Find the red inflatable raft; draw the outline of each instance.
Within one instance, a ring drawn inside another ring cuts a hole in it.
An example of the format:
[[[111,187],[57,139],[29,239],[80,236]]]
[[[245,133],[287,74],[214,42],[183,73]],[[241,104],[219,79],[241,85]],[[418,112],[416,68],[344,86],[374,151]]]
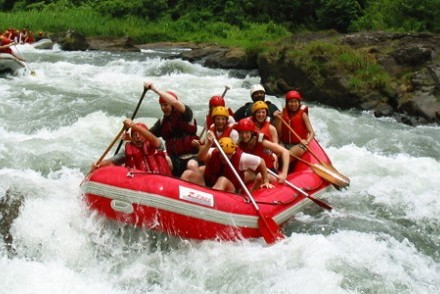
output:
[[[262,236],[258,224],[259,214],[246,195],[215,190],[171,177],[155,174],[151,174],[118,166],[109,166],[95,170],[84,182],[82,188],[89,207],[110,219],[175,235],[183,238],[202,239],[234,240],[248,238],[258,238]],[[276,184],[275,189],[263,189],[255,190],[252,194],[262,214],[273,219],[277,225],[281,226],[307,205],[312,203],[310,199],[286,184]],[[331,186],[311,170],[310,164],[298,161],[286,180],[302,189],[310,196],[314,198],[319,198],[319,193]],[[317,142],[313,141],[309,146],[322,162],[330,163],[329,158]],[[307,151],[302,158],[305,162],[314,163],[318,161]]]

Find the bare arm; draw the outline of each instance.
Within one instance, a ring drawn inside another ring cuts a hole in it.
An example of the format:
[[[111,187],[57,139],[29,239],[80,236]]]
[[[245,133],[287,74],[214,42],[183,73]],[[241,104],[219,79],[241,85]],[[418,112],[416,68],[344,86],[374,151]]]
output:
[[[214,135],[211,131],[207,131],[206,136],[206,140],[205,144],[201,145],[201,146],[198,153],[198,159],[201,161],[206,163],[209,159],[210,155],[209,154],[209,149],[212,147]]]
[[[264,159],[260,158],[260,162],[257,168],[257,170],[261,175],[262,179],[262,183],[260,187],[261,188],[274,188],[274,186],[270,183],[266,165]]]
[[[314,139],[315,135],[315,134],[308,116],[306,113],[303,113],[302,117],[308,131],[307,139],[306,137],[305,139],[301,141],[304,145],[304,142],[303,141],[306,141],[306,145],[312,141]]]
[[[126,128],[127,129],[131,128],[133,130],[139,133],[144,137],[151,143],[153,147],[158,148],[161,144],[160,139],[150,132],[150,131],[136,125],[130,119],[126,119],[125,121],[124,119],[124,125]]]
[[[277,143],[279,143],[278,132],[275,126],[271,125],[269,125],[269,130],[272,138],[272,142]]]
[[[168,103],[172,105],[175,109],[181,113],[185,112],[185,105],[177,99],[172,95],[155,87],[154,84],[149,82],[145,82],[143,86],[147,89],[150,89],[160,96],[161,97]]]
[[[280,178],[279,182],[284,182],[287,176],[289,167],[290,159],[290,154],[288,150],[282,146],[278,144],[265,139],[262,143],[264,148],[266,148],[270,150],[276,154],[276,155],[282,159],[282,170],[279,178]]]

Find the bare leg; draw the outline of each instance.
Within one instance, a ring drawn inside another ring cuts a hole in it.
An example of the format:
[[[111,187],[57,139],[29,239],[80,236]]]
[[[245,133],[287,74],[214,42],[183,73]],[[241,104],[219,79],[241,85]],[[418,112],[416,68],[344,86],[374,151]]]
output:
[[[193,169],[189,169],[185,170],[181,176],[181,179],[189,182],[205,186],[204,173],[204,167],[200,167]]]
[[[221,175],[213,187],[213,189],[223,190],[224,191],[231,192],[235,192],[235,187],[231,181],[225,177]]]

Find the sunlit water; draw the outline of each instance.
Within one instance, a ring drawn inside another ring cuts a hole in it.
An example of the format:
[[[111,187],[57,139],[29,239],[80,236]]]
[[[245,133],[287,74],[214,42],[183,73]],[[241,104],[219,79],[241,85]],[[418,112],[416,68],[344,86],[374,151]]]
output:
[[[227,105],[236,109],[249,99],[249,86],[260,81],[256,74],[206,68],[179,59],[169,60],[161,58],[174,52],[147,51],[139,53],[65,52],[58,50],[36,50],[27,46],[20,46],[20,52],[29,62],[29,69],[22,75],[0,79],[0,197],[5,197],[8,190],[12,198],[25,197],[20,212],[10,228],[13,239],[13,253],[0,239],[0,293],[371,293],[437,293],[440,289],[440,127],[434,126],[408,127],[389,119],[377,120],[370,114],[353,111],[340,111],[309,103],[311,120],[320,142],[326,149],[335,167],[352,180],[348,190],[326,192],[326,199],[334,209],[329,213],[314,205],[299,214],[284,227],[286,239],[270,247],[261,240],[249,240],[230,243],[226,242],[185,240],[108,221],[88,210],[82,199],[79,186],[91,163],[99,157],[120,129],[123,119],[131,116],[143,90],[143,81],[153,81],[161,90],[173,89],[183,101],[192,107],[200,124],[203,120],[209,97],[223,92],[225,85],[232,87],[226,96]],[[161,114],[156,95],[148,91],[136,118],[151,125]],[[281,107],[283,100],[270,95],[269,99]]]

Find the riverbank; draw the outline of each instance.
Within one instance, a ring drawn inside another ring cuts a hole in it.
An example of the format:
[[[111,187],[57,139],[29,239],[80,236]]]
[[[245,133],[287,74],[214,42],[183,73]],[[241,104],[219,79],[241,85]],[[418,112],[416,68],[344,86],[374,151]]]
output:
[[[409,125],[432,124],[440,124],[440,59],[439,54],[440,36],[436,34],[421,33],[415,34],[398,34],[379,32],[348,34],[339,34],[332,31],[298,35],[273,43],[267,43],[267,48],[259,52],[248,52],[241,48],[224,47],[217,44],[200,44],[188,42],[169,42],[136,44],[129,38],[112,38],[76,36],[72,33],[68,33],[68,38],[57,38],[64,50],[136,51],[172,47],[188,48],[177,55],[172,57],[200,63],[206,67],[251,70],[257,70],[263,84],[269,94],[281,96],[290,89],[299,89],[303,94],[305,99],[340,109],[357,109],[361,111],[373,111],[376,117],[392,117],[401,122]],[[63,43],[63,39],[68,39],[71,43]]]

